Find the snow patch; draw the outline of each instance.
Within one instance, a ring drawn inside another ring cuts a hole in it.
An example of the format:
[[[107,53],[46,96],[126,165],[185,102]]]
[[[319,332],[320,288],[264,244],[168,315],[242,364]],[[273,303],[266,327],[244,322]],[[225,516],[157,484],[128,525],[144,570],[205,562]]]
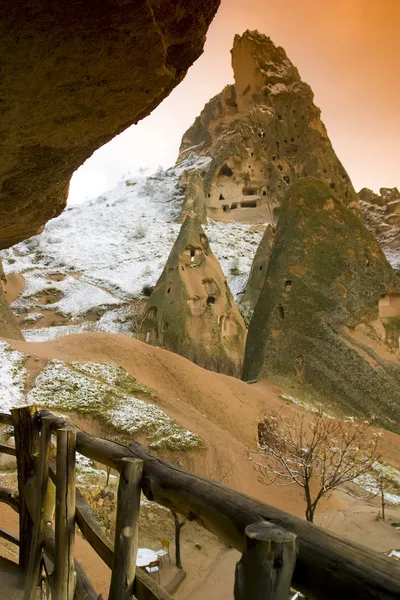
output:
[[[24,391],[26,380],[26,369],[25,364],[27,356],[19,351],[13,350],[11,346],[6,342],[0,340],[0,412],[10,412],[11,409],[26,404],[26,399]]]
[[[85,363],[72,362],[68,364],[56,359],[47,364],[35,380],[35,385],[28,395],[29,401],[45,407],[88,415],[105,423],[126,434],[146,433],[150,448],[163,448],[173,450],[183,450],[195,448],[201,445],[200,439],[193,433],[182,428],[155,405],[139,398],[135,394],[140,394],[154,399],[156,395],[127,373],[122,367],[89,362]]]
[[[121,183],[107,193],[83,204],[66,209],[63,214],[47,223],[43,233],[2,252],[5,273],[23,273],[26,288],[13,304],[14,311],[21,315],[51,309],[74,320],[83,320],[88,313],[95,313],[100,317],[99,330],[130,335],[129,326],[119,308],[127,315],[129,311],[127,304],[136,298],[142,297],[144,288],[156,284],[179,232],[180,224],[175,221],[181,209],[183,196],[178,179],[185,170],[206,169],[211,161],[210,157],[191,154],[176,167],[165,171],[159,170],[153,176]],[[253,225],[209,221],[205,228],[213,251],[219,261],[235,299],[241,294],[246,283],[254,255],[262,236],[263,231],[253,231]],[[46,334],[42,331],[35,340],[43,339]],[[32,341],[34,334],[28,333],[26,337]]]

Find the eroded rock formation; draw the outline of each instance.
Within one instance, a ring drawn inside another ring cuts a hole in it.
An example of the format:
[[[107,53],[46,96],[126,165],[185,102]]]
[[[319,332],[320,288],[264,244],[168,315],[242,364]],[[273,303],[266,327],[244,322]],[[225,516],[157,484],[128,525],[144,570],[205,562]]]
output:
[[[396,188],[381,188],[379,195],[364,187],[359,193],[360,202],[360,206],[366,226],[373,232],[383,248],[389,252],[399,251],[398,269],[400,273],[400,191]]]
[[[208,156],[212,159],[208,167],[201,170],[202,185],[199,193],[199,174],[194,175],[198,180],[192,185],[190,174],[185,174],[181,181],[185,194],[183,217],[194,212],[203,218],[205,214],[214,219],[248,222],[276,222],[280,205],[289,186],[301,178],[313,175],[324,181],[342,202],[350,207],[358,204],[358,199],[347,174],[334,152],[325,127],[320,118],[320,110],[313,104],[313,93],[310,87],[302,81],[296,67],[291,63],[283,49],[275,46],[269,38],[256,31],[247,31],[241,36],[235,35],[232,53],[232,60],[235,82],[209,101],[198,118],[182,138],[178,163],[192,154]]]
[[[77,0],[73,2],[37,0],[5,0],[0,6],[0,90],[1,106],[0,133],[0,248],[8,247],[39,232],[46,222],[60,213],[65,205],[71,175],[96,149],[129,126],[149,114],[185,76],[187,70],[202,52],[207,29],[221,0],[101,0]]]
[[[246,334],[245,324],[236,306],[224,275],[218,261],[212,252],[199,220],[186,217],[163,271],[148,301],[140,339],[154,345],[158,345],[177,353],[210,370],[237,376],[241,373]]]
[[[367,230],[360,218],[342,204],[329,187],[315,178],[307,178],[296,183],[289,190],[283,203],[264,285],[255,309],[248,333],[244,365],[244,379],[250,380],[265,376],[292,387],[294,395],[328,403],[342,410],[344,414],[377,415],[381,423],[396,429],[400,414],[400,356],[399,352],[400,318],[400,281],[391,268],[372,233]]]
[[[6,278],[1,260],[0,261],[0,337],[15,339],[24,339],[17,321],[12,312],[6,299]]]

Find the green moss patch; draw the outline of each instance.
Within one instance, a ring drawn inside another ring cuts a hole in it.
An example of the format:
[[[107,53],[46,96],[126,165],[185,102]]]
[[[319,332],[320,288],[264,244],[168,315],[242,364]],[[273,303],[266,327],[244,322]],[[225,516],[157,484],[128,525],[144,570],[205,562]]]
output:
[[[89,416],[115,428],[119,433],[130,434],[145,433],[150,448],[173,450],[187,450],[201,446],[200,438],[191,432],[182,428],[155,405],[137,397],[135,394],[155,399],[155,394],[126,372],[122,367],[89,362],[85,363],[74,362],[70,363],[55,360],[48,363],[36,379],[34,386],[28,395],[28,401],[47,408]]]

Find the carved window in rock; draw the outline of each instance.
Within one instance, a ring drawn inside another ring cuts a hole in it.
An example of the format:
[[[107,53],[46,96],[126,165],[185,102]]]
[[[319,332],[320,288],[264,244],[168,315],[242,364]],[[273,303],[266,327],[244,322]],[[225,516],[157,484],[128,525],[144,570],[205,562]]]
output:
[[[154,345],[158,342],[158,337],[157,312],[157,308],[153,306],[148,308],[145,317],[145,342],[149,344]]]
[[[204,234],[200,234],[200,244],[203,249],[206,249],[208,246],[208,239],[206,235]]]
[[[204,310],[204,305],[203,301],[200,297],[196,296],[194,296],[187,301],[191,312],[193,316],[201,316]]]
[[[216,298],[220,296],[220,291],[218,286],[214,279],[211,278],[203,280],[203,284],[208,297],[212,297]],[[209,303],[213,303],[212,301]]]
[[[183,256],[185,264],[189,266],[190,265],[194,266],[199,264],[203,261],[204,257],[204,253],[202,248],[191,246],[187,246],[183,252]]]
[[[289,293],[291,291],[293,283],[292,280],[286,280],[285,283],[285,287],[284,289],[286,293]]]
[[[232,169],[225,163],[224,163],[221,168],[218,175],[228,177],[232,177],[233,173]]]
[[[238,332],[237,325],[236,321],[229,315],[222,315],[219,320],[219,323],[221,335],[222,338],[235,336]]]
[[[242,194],[245,196],[250,196],[257,195],[258,191],[256,187],[246,186],[242,188]]]
[[[253,201],[244,201],[241,203],[241,207],[244,208],[256,208],[257,206],[257,201],[255,200],[251,200]]]

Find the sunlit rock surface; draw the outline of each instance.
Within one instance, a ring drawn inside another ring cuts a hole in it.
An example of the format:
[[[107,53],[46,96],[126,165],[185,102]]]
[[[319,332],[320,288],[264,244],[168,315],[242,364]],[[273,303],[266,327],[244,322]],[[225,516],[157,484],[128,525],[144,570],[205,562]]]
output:
[[[325,127],[320,117],[320,110],[314,105],[312,88],[301,80],[299,73],[282,48],[276,47],[268,37],[256,31],[247,31],[242,35],[235,35],[232,52],[232,61],[235,83],[225,87],[223,91],[208,102],[199,116],[183,137],[178,162],[192,155],[209,156],[213,161],[199,174],[182,176],[181,183],[185,196],[182,215],[196,213],[203,221],[206,215],[213,219],[255,223],[276,222],[281,202],[291,184],[304,177],[314,176],[326,183],[342,203],[350,207],[358,206],[358,198],[345,170],[334,152]]]

